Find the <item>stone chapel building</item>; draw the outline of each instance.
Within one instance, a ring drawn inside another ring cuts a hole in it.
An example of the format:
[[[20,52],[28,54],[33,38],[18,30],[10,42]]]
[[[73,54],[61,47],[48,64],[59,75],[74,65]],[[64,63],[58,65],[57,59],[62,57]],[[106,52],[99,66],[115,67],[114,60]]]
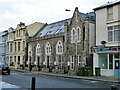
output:
[[[86,14],[79,12],[78,8],[76,7],[74,12],[72,18],[69,18],[69,19],[56,22],[50,24],[46,24],[33,38],[29,38],[28,43],[28,62],[27,60],[28,67],[31,65],[36,67],[39,66],[46,68],[48,68],[51,66],[54,68],[58,67],[60,69],[64,69],[65,66],[68,66],[70,70],[75,70],[75,67],[76,65],[80,67],[83,66],[88,66],[92,67],[92,47],[95,46],[95,14],[96,13],[92,12]]]

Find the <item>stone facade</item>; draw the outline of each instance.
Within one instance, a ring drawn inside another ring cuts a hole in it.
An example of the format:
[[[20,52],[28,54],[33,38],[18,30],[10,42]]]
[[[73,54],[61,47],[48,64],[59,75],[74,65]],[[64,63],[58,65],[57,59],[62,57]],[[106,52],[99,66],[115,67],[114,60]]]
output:
[[[47,55],[50,56],[51,60],[51,61],[50,65],[53,66],[54,64],[54,62],[56,58],[56,45],[60,39],[61,42],[63,42],[63,39],[64,35],[62,34],[60,35],[51,36],[47,37],[39,38],[37,40],[35,39],[36,40],[33,39],[29,42],[31,43],[27,45],[30,46],[31,44],[32,48],[32,52],[33,50],[32,55],[32,57],[31,62],[32,60],[32,65],[36,64],[33,62],[37,62],[36,59],[37,58],[36,55],[36,50],[37,44],[39,44],[41,49],[41,54],[40,54],[42,62],[41,60],[41,62],[44,66],[45,59],[46,58],[45,55],[46,57],[45,50],[46,43],[50,42],[49,43],[51,47],[51,54]],[[29,47],[27,48],[29,49]],[[29,50],[28,51],[29,54]],[[62,55],[63,57],[63,54]]]
[[[88,66],[88,65],[92,67],[92,63],[91,65],[87,63],[93,62],[92,61],[92,59],[90,59],[91,53],[92,55],[91,48],[91,47],[95,45],[95,23],[94,18],[95,20],[94,13],[83,14],[78,11],[78,8],[75,8],[75,10],[71,19],[65,20],[46,25],[34,38],[30,38],[28,41],[28,66],[32,65],[35,66],[41,66],[47,68],[48,68],[51,66],[54,68],[65,69],[67,65],[68,69],[75,70],[75,66]],[[37,55],[37,53],[39,50],[41,54]],[[40,45],[40,49],[37,48],[37,45]],[[58,32],[59,30],[59,34]]]
[[[26,26],[25,23],[20,22],[20,24],[18,24],[14,32],[12,32],[13,34],[14,39],[12,37],[12,40],[14,40],[14,45],[13,49],[14,48],[13,52],[14,52],[14,58],[13,56],[14,60],[14,64],[15,68],[21,68],[19,67],[24,68],[27,64],[27,52],[28,48],[27,50],[28,46],[27,41],[29,37],[33,37],[40,29],[44,27],[45,24],[44,23],[36,22],[32,24]],[[8,39],[10,35],[10,34],[9,32],[8,35]],[[11,51],[9,50],[11,49],[7,48],[8,51]],[[12,54],[12,53],[8,53],[8,55]],[[10,40],[11,43],[11,41],[10,39],[8,42],[8,44]]]
[[[6,62],[6,37],[7,31],[4,31],[0,33],[0,64],[5,64]]]
[[[26,27],[24,23],[21,23],[17,25],[15,32],[14,46],[14,58],[15,68],[17,68],[21,66],[22,68],[23,64],[24,62],[25,64],[25,51],[26,43],[25,45],[26,41],[26,36],[25,38],[26,34],[25,36],[26,31]]]
[[[6,58],[7,64],[11,66],[12,65],[13,67],[14,63],[14,40],[15,38],[14,33],[15,31],[12,27],[8,29],[8,32],[6,36]]]

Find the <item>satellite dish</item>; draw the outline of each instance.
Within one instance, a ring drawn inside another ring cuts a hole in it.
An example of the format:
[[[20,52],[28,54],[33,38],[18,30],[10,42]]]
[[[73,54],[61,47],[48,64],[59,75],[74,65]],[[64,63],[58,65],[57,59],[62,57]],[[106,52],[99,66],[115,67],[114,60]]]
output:
[[[101,41],[101,44],[106,44],[106,41]]]

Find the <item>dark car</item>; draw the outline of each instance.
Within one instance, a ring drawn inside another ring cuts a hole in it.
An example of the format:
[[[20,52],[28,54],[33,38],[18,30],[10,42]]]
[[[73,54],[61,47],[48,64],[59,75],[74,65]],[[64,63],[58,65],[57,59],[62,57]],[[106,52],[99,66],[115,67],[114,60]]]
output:
[[[10,68],[7,64],[4,64],[0,65],[0,74],[8,74],[9,76],[10,72]]]

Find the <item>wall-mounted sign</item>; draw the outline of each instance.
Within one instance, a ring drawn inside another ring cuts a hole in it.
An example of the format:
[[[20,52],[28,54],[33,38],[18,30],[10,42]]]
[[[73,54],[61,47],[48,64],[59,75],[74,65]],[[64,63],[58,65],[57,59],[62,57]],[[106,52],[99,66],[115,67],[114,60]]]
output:
[[[120,51],[120,48],[105,48],[101,49],[96,49],[92,50],[95,52],[111,52],[116,51]]]

